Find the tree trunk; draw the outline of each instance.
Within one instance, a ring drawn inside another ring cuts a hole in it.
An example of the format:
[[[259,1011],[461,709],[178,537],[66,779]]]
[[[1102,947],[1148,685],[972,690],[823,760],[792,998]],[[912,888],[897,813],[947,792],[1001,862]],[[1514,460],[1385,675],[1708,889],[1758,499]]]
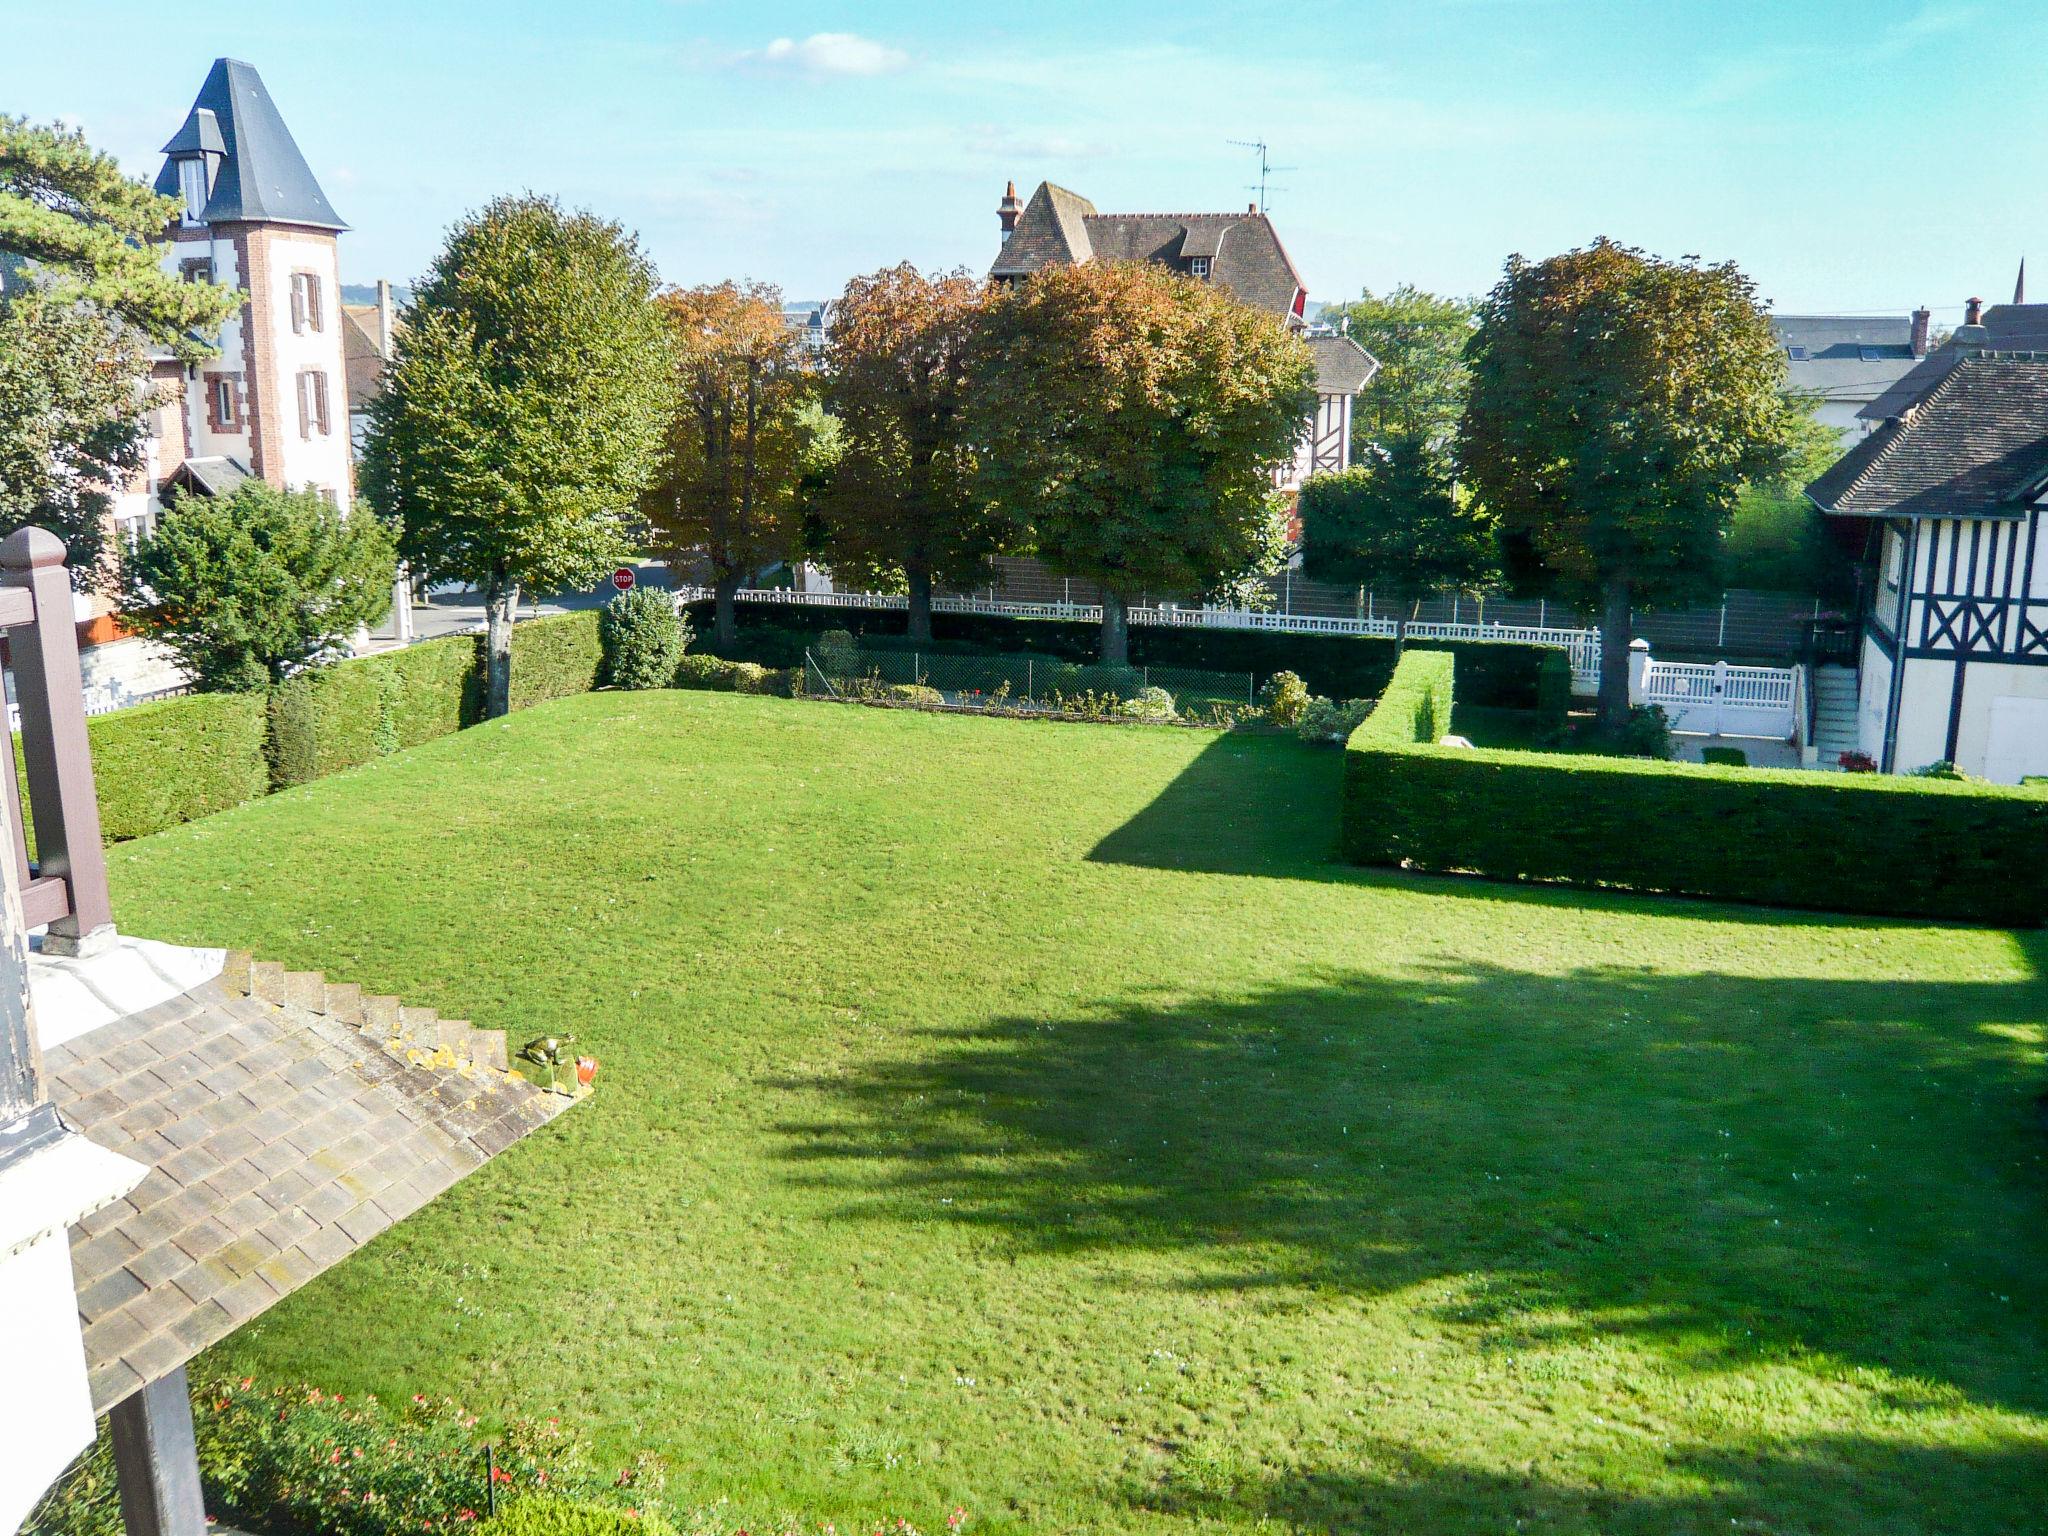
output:
[[[511,675],[511,637],[519,590],[502,568],[493,571],[486,587],[485,705],[483,714],[487,720],[509,714]]]
[[[1404,653],[1408,626],[1413,614],[1399,614],[1396,619],[1395,639],[1396,643],[1396,656],[1397,662]]]
[[[1106,666],[1121,667],[1128,665],[1128,616],[1124,595],[1104,589],[1102,595],[1101,663]]]
[[[714,634],[716,642],[721,648],[730,649],[736,642],[736,625],[735,596],[741,584],[741,577],[737,572],[718,576],[714,585]]]
[[[928,570],[908,570],[908,636],[912,641],[929,642],[933,639],[931,623],[932,579]]]
[[[1603,583],[1602,600],[1600,676],[1598,698],[1598,716],[1600,724],[1607,729],[1619,729],[1626,723],[1630,712],[1629,685],[1629,658],[1632,635],[1632,607],[1626,577],[1610,576]]]

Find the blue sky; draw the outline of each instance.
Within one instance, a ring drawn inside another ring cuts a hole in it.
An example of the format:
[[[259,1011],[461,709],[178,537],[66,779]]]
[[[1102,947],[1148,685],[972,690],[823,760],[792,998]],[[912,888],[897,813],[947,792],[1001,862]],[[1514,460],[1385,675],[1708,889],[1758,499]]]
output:
[[[984,269],[996,246],[995,205],[1005,181],[1058,180],[1112,211],[1242,207],[1253,158],[1226,141],[1265,137],[1283,165],[1272,214],[1316,299],[1407,282],[1458,293],[1484,289],[1511,250],[1541,256],[1605,233],[1665,253],[1736,259],[1780,310],[1899,311],[1925,301],[1949,324],[1967,295],[2008,298],[2016,259],[2029,249],[2048,299],[2048,101],[2039,89],[2048,7],[2019,0],[1046,0],[1031,5],[730,3],[707,0],[354,0],[346,5],[169,6],[157,0],[0,1],[0,109],[74,121],[132,170],[149,175],[217,53],[256,63],[334,205],[355,229],[343,242],[344,279],[407,278],[428,261],[453,217],[499,193],[533,187],[594,208],[637,230],[668,281],[754,276],[801,298],[833,294],[848,275],[896,261]]]

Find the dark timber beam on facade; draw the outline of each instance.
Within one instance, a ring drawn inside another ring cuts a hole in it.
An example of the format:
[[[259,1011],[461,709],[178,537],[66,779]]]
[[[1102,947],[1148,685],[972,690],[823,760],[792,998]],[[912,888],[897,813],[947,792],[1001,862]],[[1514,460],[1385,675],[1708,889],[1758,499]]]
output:
[[[186,1370],[182,1366],[142,1388],[110,1410],[109,1425],[126,1536],[206,1536],[206,1522]]]

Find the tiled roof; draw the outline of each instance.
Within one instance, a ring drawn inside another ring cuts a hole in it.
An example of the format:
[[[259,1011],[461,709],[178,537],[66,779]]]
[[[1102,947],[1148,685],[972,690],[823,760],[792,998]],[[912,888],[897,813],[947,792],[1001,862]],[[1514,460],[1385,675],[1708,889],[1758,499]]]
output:
[[[185,459],[165,479],[166,489],[174,485],[198,490],[205,495],[219,497],[228,496],[253,477],[248,469],[236,460],[225,456],[205,456]]]
[[[1872,401],[1914,369],[1911,316],[1773,315],[1771,325],[1788,352],[1787,372],[1790,388],[1834,402]]]
[[[1968,351],[1951,339],[1935,350],[1858,413],[1860,419],[1878,422],[1895,418],[1928,393]],[[1976,344],[1978,349],[1992,351],[2048,351],[2048,304],[2011,304],[1990,306],[1982,315],[1984,334]]]
[[[1355,394],[1365,387],[1378,371],[1379,362],[1357,342],[1348,336],[1312,336],[1307,339],[1317,365],[1317,389],[1320,394]]]
[[[317,975],[256,966],[258,996],[242,996],[230,973],[45,1052],[45,1076],[59,1111],[95,1143],[152,1167],[132,1193],[73,1227],[72,1254],[95,1412],[101,1412],[186,1361],[412,1212],[573,1102],[504,1071],[503,1038],[326,983]]]
[[[237,59],[217,58],[180,131],[163,147],[167,156],[218,148],[223,152],[203,216],[207,224],[237,221],[273,221],[339,231],[347,228],[328,202],[254,67]],[[176,159],[167,159],[154,184],[157,193],[174,196],[180,193]]]
[[[1808,496],[1825,511],[1846,515],[1912,517],[2009,517],[2019,515],[2048,477],[2048,357],[1958,356],[1925,398],[1860,441],[1806,489]]]
[[[991,268],[991,277],[1021,277],[1048,265],[1091,260],[1154,261],[1184,269],[1189,258],[1203,255],[1211,260],[1210,280],[1225,287],[1244,303],[1276,313],[1287,314],[1304,285],[1267,217],[1257,212],[1222,213],[1102,214],[1080,195],[1046,182],[1039,184]]]

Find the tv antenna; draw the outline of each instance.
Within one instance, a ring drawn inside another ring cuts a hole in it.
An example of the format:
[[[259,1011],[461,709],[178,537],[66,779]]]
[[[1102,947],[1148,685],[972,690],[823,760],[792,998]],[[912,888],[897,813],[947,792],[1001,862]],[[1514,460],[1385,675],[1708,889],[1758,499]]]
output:
[[[1269,161],[1269,146],[1264,140],[1252,141],[1230,140],[1231,145],[1256,151],[1259,162],[1259,178],[1256,184],[1247,184],[1246,190],[1256,192],[1258,211],[1263,215],[1269,211],[1268,191],[1285,191],[1286,187],[1269,183],[1270,175],[1297,170],[1301,167],[1290,165],[1272,165]]]

